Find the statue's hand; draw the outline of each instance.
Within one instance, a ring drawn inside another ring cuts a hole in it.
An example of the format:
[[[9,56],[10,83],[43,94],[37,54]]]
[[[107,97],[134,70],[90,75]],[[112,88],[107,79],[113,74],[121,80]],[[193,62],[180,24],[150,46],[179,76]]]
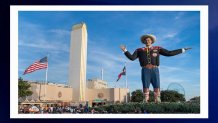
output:
[[[183,48],[186,50],[188,50],[193,49],[189,47],[187,48]]]
[[[125,51],[126,47],[125,45],[120,45],[121,50],[124,51]]]

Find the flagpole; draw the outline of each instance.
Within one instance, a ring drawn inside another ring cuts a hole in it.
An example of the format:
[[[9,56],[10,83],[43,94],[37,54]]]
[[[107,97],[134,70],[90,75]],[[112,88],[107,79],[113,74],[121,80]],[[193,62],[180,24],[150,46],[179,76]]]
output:
[[[46,74],[44,87],[44,100],[45,102],[46,94],[46,87],[47,79],[48,67],[48,54],[47,57],[47,63]]]
[[[127,67],[126,67],[126,62],[125,62],[125,68],[126,68],[125,72],[126,71],[125,79],[126,79],[125,84],[126,84],[126,89],[129,87],[127,86]],[[126,103],[127,103],[127,92],[126,92]],[[127,90],[126,90],[127,91]]]
[[[45,89],[44,87],[45,91],[45,96],[46,94],[46,87],[47,79],[48,67],[48,62],[47,64],[46,72],[45,85]]]

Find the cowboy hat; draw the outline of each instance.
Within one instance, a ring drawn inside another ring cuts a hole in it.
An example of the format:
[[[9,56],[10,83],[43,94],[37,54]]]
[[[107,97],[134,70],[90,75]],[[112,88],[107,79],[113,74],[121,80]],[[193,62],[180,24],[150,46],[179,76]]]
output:
[[[141,42],[145,44],[146,44],[145,38],[146,39],[147,38],[151,38],[152,42],[152,44],[156,41],[156,37],[154,35],[150,34],[146,34],[142,36],[141,37]]]

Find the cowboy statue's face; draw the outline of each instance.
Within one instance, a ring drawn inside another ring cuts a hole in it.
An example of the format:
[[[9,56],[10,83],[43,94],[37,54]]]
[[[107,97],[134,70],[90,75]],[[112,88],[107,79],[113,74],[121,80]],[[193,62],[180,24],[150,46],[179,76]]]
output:
[[[152,42],[151,38],[147,38],[145,39],[146,43],[146,46],[151,46]]]

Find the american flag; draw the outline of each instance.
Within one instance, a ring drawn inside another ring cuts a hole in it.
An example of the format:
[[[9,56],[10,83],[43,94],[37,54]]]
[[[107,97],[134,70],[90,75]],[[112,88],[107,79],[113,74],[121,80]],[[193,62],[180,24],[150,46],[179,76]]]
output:
[[[126,75],[126,68],[125,65],[122,71],[118,76],[117,82],[118,80],[119,82],[119,78],[120,79],[122,75]]]
[[[48,67],[48,61],[47,56],[35,62],[27,68],[23,74],[23,75],[33,72],[37,70],[43,69]]]

